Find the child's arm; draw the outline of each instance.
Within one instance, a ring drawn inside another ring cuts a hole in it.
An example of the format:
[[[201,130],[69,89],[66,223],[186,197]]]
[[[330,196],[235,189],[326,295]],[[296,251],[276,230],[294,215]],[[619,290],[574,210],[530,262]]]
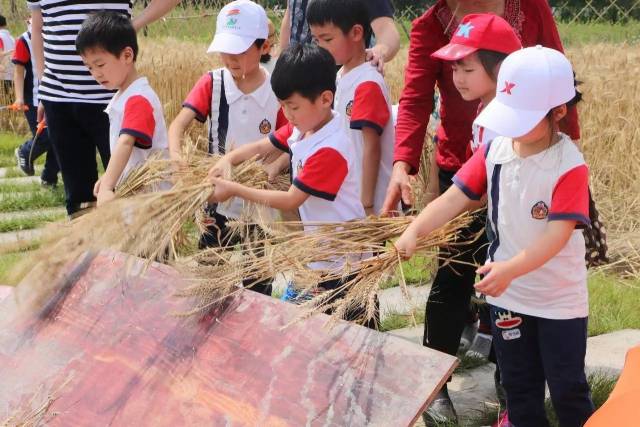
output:
[[[215,177],[210,179],[215,186],[214,192],[209,200],[211,202],[223,202],[234,196],[239,197],[248,201],[265,205],[280,210],[293,210],[299,208],[308,198],[309,194],[302,191],[292,184],[288,191],[267,190],[255,189],[247,187],[241,184]]]
[[[363,157],[361,189],[361,200],[364,208],[367,215],[373,214],[374,201],[381,155],[380,136],[377,131],[370,127],[363,127],[362,131],[364,143],[363,150]]]
[[[177,161],[182,159],[182,139],[187,128],[196,117],[196,113],[192,109],[186,108],[182,108],[170,125],[168,132],[169,146],[169,152],[171,160],[175,160]]]
[[[276,159],[268,163],[264,164],[263,168],[264,168],[268,175],[268,181],[273,182],[282,172],[287,170],[290,166],[290,155],[287,153],[281,153]]]
[[[15,103],[18,107],[22,107],[24,104],[24,90],[25,68],[22,64],[15,64],[14,69],[14,83]]]
[[[260,158],[271,155],[275,152],[279,151],[268,138],[263,138],[261,140],[241,146],[231,151],[218,160],[214,166],[209,170],[209,178],[216,178],[228,176],[227,172],[234,166],[255,157],[260,157]],[[283,154],[288,158],[288,154],[284,153]]]
[[[441,227],[454,218],[460,213],[473,207],[474,203],[466,194],[455,185],[452,185],[445,193],[426,206],[425,208],[413,222],[409,226],[401,236],[395,243],[395,247],[403,258],[407,259],[414,255],[416,247],[417,239],[424,236]]]
[[[557,220],[548,222],[544,232],[529,246],[512,258],[506,261],[489,263],[482,266],[477,270],[478,274],[487,274],[484,278],[474,286],[477,290],[487,295],[496,297],[501,295],[515,278],[522,276],[540,267],[556,255],[567,243],[576,225],[576,220]]]
[[[114,189],[131,155],[135,141],[135,137],[127,134],[121,134],[117,142],[115,149],[112,153],[105,173],[96,183],[94,187],[94,194],[97,198],[98,207],[115,198]]]

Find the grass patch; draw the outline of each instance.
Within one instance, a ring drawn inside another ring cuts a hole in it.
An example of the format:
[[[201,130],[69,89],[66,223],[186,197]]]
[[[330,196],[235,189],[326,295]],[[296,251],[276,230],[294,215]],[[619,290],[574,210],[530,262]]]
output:
[[[52,212],[29,217],[17,218],[13,218],[5,220],[0,220],[0,233],[9,232],[13,232],[23,230],[29,230],[41,227],[51,222],[60,220],[65,218],[66,216],[65,212]]]
[[[632,21],[625,23],[566,23],[558,22],[558,29],[564,46],[581,45],[595,43],[621,43],[625,42],[632,43],[636,43],[640,42],[640,21]]]
[[[589,281],[589,304],[590,308],[589,319],[589,336],[599,335],[623,329],[640,329],[640,311],[637,306],[640,299],[640,281],[621,280],[613,276],[597,273],[590,276]]]
[[[17,284],[10,281],[9,273],[11,269],[17,263],[30,253],[28,252],[13,252],[0,255],[0,285],[15,285]]]
[[[38,182],[32,182],[28,181],[22,182],[13,182],[2,180],[0,178],[0,194],[16,193],[37,192],[42,190],[42,185]]]
[[[412,326],[419,326],[424,325],[425,313],[424,309],[414,309],[413,316],[409,313],[405,314],[395,313],[391,313],[382,320],[380,324],[380,331],[385,332]],[[415,325],[413,321],[415,315]]]
[[[0,212],[7,212],[22,211],[43,208],[59,207],[64,205],[64,191],[59,187],[54,190],[46,189],[41,189],[40,191],[31,193],[23,193],[5,194],[0,200]]]

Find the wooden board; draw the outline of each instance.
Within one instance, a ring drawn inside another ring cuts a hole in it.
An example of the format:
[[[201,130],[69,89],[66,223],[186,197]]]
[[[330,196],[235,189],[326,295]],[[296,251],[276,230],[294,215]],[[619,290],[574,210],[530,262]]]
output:
[[[413,424],[456,365],[456,359],[401,339],[341,321],[333,330],[326,328],[327,315],[318,315],[283,330],[298,312],[297,307],[247,290],[234,300],[224,313],[209,313],[203,317],[179,318],[174,313],[187,311],[193,302],[173,296],[175,289],[183,283],[175,269],[156,264],[141,277],[124,276],[124,255],[104,253],[79,261],[52,299],[35,309],[16,303],[29,298],[27,284],[16,287],[16,298],[6,298],[0,305],[0,425],[9,416],[18,421],[36,413],[49,426],[276,426],[404,426]]]

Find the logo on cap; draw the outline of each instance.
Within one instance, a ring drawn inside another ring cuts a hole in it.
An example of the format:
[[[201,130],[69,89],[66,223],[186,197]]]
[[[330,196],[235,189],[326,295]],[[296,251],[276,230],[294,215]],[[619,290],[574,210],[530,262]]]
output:
[[[510,95],[512,94],[511,91],[516,85],[515,83],[510,83],[512,82],[505,81],[505,87],[499,92],[502,93],[507,93],[505,94]]]
[[[232,16],[241,14],[239,9],[232,9],[227,12],[226,16]]]
[[[470,32],[475,28],[470,21],[469,23],[464,23],[459,25],[458,30],[456,34],[456,36],[468,38],[470,37]]]

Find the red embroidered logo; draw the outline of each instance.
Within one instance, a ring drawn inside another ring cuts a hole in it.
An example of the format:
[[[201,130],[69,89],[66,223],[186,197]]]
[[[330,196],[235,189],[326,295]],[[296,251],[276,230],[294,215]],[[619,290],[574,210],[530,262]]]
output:
[[[232,9],[228,11],[226,16],[231,16],[238,15],[240,14],[240,10],[238,9]]]
[[[353,108],[353,100],[351,100],[347,105],[345,109],[345,112],[348,117],[351,117]]]
[[[531,210],[531,217],[537,220],[543,220],[547,218],[548,216],[549,209],[547,205],[547,204],[542,201],[540,201],[535,204],[534,205]]]
[[[505,81],[505,87],[499,92],[504,93],[508,94],[506,95],[510,95],[512,94],[511,91],[516,85],[515,83],[510,83],[512,82]]]

